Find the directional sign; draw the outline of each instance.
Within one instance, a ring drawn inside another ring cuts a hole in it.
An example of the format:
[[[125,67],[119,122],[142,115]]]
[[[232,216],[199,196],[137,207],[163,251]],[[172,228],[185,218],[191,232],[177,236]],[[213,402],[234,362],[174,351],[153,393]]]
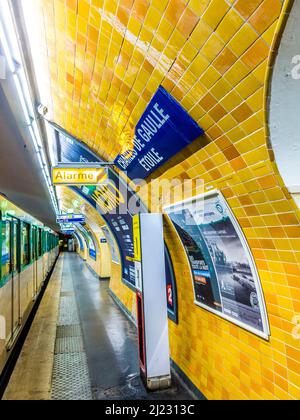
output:
[[[64,167],[63,166],[53,167],[52,176],[53,184],[56,185],[80,186],[81,185],[97,185],[105,183],[107,179],[107,170],[103,168],[81,167],[72,167],[68,166]]]
[[[75,230],[71,230],[69,231],[63,231],[63,234],[66,235],[73,235],[75,232]]]
[[[57,218],[57,223],[61,224],[68,223],[84,223],[86,220],[85,216],[81,214],[67,214],[63,215],[59,215]]]
[[[74,231],[75,233],[75,227],[71,226],[62,226],[61,229],[62,232],[69,231]]]

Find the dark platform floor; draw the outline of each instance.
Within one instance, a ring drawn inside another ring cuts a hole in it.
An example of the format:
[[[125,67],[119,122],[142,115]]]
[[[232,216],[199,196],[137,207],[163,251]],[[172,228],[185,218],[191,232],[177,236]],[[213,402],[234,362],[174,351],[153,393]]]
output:
[[[166,391],[150,393],[146,391],[139,376],[138,352],[136,328],[118,306],[109,294],[109,281],[99,281],[77,254],[66,253],[61,255],[40,306],[3,399],[12,400],[28,399],[33,400],[138,400],[192,400],[192,396],[173,374],[173,387]]]

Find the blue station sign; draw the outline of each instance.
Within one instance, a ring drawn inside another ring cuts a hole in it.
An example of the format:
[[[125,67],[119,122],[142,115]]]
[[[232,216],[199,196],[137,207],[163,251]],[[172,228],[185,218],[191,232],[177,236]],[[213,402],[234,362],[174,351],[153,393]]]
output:
[[[65,235],[69,235],[70,236],[74,234],[75,233],[75,229],[71,229],[73,230],[64,230],[61,232]]]
[[[132,143],[127,145],[127,149],[117,156],[115,162],[116,166],[122,170],[127,172],[128,177],[132,179],[144,179],[175,155],[202,135],[204,134],[203,129],[196,123],[182,106],[162,87],[160,87],[147,108],[141,119],[137,125]]]
[[[70,223],[84,223],[86,220],[85,216],[81,214],[64,214],[66,215],[61,215],[57,216],[57,223],[61,224]]]

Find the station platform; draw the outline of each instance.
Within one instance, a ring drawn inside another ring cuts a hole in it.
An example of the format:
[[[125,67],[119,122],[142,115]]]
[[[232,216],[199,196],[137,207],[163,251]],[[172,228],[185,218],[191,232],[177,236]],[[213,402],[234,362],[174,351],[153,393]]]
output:
[[[138,352],[136,328],[108,294],[109,283],[96,278],[77,254],[65,253],[60,256],[25,343],[3,398],[5,400],[172,400],[193,400],[193,396],[176,375],[173,375],[173,387],[166,391],[147,393],[139,376]]]

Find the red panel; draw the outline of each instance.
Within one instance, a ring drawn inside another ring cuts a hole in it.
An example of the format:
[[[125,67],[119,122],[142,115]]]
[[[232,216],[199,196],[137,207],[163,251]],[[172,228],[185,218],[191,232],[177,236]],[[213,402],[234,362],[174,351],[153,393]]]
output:
[[[143,302],[143,298],[141,293],[137,291],[137,316],[138,332],[139,354],[140,365],[141,369],[146,376],[146,355],[145,334],[144,313]]]

